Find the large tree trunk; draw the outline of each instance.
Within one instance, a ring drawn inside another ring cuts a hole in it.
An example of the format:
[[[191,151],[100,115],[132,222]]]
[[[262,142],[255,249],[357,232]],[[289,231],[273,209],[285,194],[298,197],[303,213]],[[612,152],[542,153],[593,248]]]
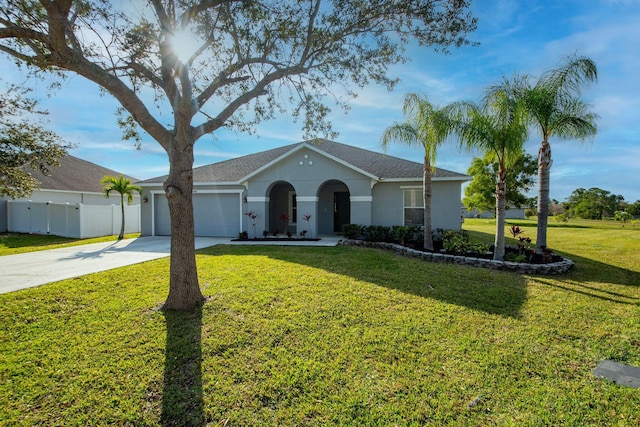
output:
[[[547,247],[547,230],[549,206],[550,172],[552,162],[550,145],[545,138],[539,151],[538,160],[538,178],[539,182],[538,201],[538,219],[536,245],[537,252],[542,254],[542,250]]]
[[[496,232],[494,246],[495,244],[493,259],[496,260],[503,260],[505,253],[505,223],[506,201],[506,171],[501,165],[498,174],[498,182],[496,186]]]
[[[432,183],[430,159],[427,155],[424,159],[423,176],[423,191],[424,213],[424,237],[423,244],[425,250],[434,251],[432,232],[432,214],[431,210],[432,202]]]
[[[174,310],[191,310],[201,305],[205,301],[199,286],[195,256],[194,220],[192,199],[193,181],[193,143],[189,141],[179,141],[177,136],[169,151],[170,161],[170,172],[164,187],[169,206],[171,222],[171,242],[169,294],[163,308]]]

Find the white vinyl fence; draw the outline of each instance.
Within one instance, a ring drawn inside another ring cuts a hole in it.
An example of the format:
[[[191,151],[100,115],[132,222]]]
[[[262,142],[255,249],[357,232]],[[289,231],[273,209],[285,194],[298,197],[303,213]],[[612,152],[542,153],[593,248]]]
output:
[[[7,201],[8,232],[47,234],[75,238],[86,238],[120,234],[122,216],[120,205],[108,205],[104,206],[62,203],[23,201]],[[140,232],[140,205],[125,205],[125,233],[135,233]]]

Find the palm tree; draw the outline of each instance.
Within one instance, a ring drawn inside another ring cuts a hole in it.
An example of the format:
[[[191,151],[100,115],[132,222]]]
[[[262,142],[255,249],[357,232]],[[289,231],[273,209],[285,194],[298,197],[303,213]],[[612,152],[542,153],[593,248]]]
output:
[[[448,107],[440,109],[429,102],[426,97],[420,96],[414,93],[405,94],[403,113],[407,120],[403,123],[395,123],[386,129],[381,138],[382,146],[385,151],[393,140],[411,146],[420,146],[424,149],[423,178],[424,224],[424,236],[423,245],[425,249],[433,251],[431,207],[432,191],[432,170],[435,164],[437,148],[444,142],[451,132],[453,123],[448,113]]]
[[[494,256],[494,260],[503,260],[505,253],[505,238],[506,184],[507,170],[522,154],[524,143],[527,137],[527,118],[525,106],[522,98],[518,96],[526,80],[516,75],[512,80],[503,79],[501,83],[489,88],[481,106],[471,102],[458,103],[457,108],[460,113],[460,118],[456,131],[460,137],[460,143],[469,150],[480,149],[498,163],[495,194],[496,200],[496,230]]]
[[[550,169],[552,164],[551,149],[549,141],[550,137],[555,136],[566,139],[576,138],[583,141],[588,137],[595,135],[597,115],[589,111],[589,106],[579,98],[582,86],[589,82],[597,81],[597,68],[594,62],[589,58],[572,55],[565,58],[558,68],[553,69],[541,76],[534,86],[527,89],[524,93],[527,109],[532,121],[541,133],[542,141],[538,156],[538,223],[536,245],[539,252],[547,246],[547,227],[549,208]]]
[[[105,195],[108,198],[111,192],[114,191],[120,194],[121,202],[121,211],[122,217],[120,235],[119,233],[118,240],[124,239],[125,219],[124,196],[127,195],[127,202],[131,203],[133,199],[133,193],[134,191],[140,194],[142,190],[139,186],[131,184],[130,180],[120,175],[119,177],[109,176],[104,176],[101,181]]]

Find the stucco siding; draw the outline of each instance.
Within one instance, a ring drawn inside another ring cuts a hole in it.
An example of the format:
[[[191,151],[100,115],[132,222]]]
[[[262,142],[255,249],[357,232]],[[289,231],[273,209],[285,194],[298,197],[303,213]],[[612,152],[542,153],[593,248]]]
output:
[[[461,201],[461,181],[441,181],[435,182],[432,188],[433,193],[432,206],[432,224],[433,228],[454,229],[460,229],[462,224]]]
[[[283,181],[291,183],[295,189],[297,196],[318,196],[317,191],[326,180],[338,180],[344,182],[348,187],[351,195],[370,195],[370,178],[348,167],[309,149],[302,149],[297,152],[273,165],[269,168],[251,177],[248,195],[253,196],[266,196],[270,187],[274,182]]]
[[[373,193],[372,224],[390,226],[403,224],[404,216],[403,211],[404,197],[404,188],[421,188],[421,182],[408,182],[380,183],[374,186]],[[432,228],[459,229],[461,225],[460,181],[437,181],[432,183]]]
[[[415,182],[406,182],[404,183],[379,183],[374,186],[372,191],[373,197],[372,214],[371,225],[382,225],[387,226],[402,225],[403,221],[403,191],[400,186],[417,185]]]

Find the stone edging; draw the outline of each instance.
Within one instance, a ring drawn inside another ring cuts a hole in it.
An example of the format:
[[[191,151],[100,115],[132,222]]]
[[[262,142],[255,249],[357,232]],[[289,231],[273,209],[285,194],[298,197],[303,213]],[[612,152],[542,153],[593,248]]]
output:
[[[420,251],[397,244],[393,243],[363,241],[365,240],[341,239],[337,245],[373,247],[392,251],[400,255],[432,262],[448,263],[506,271],[514,272],[522,274],[550,275],[566,273],[573,268],[575,264],[572,260],[565,258],[559,262],[543,264],[533,264],[494,260]]]

